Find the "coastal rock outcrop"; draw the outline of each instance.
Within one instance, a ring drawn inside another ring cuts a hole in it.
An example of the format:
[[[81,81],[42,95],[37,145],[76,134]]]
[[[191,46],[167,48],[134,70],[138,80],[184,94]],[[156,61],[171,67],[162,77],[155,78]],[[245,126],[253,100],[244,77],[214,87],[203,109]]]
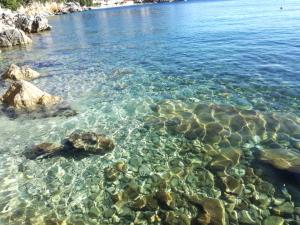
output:
[[[7,79],[12,80],[27,80],[27,81],[35,79],[39,77],[40,75],[39,73],[33,70],[27,66],[24,66],[20,67],[14,64],[11,64],[9,68],[2,74],[1,78],[5,80]]]
[[[43,31],[50,30],[51,28],[51,27],[48,23],[48,19],[39,15],[33,16],[23,15],[17,14],[16,17],[15,22],[15,26],[20,29],[28,33],[35,33]]]
[[[17,45],[22,45],[27,44],[32,42],[32,41],[23,31],[12,26],[4,25],[0,20],[0,47],[9,47]]]
[[[10,10],[4,9],[0,9],[0,47],[10,47],[16,45],[20,45],[27,44],[32,42],[31,39],[24,33],[35,33],[51,29],[51,27],[48,23],[48,19],[44,16],[40,15],[35,15],[29,16],[29,15],[17,12],[13,12]]]
[[[17,110],[33,111],[38,109],[41,108],[48,108],[53,106],[61,102],[62,100],[63,99],[57,96],[53,96],[41,90],[32,84],[26,81],[17,81],[13,83],[12,84],[6,92],[0,99],[5,105],[10,106]]]
[[[80,132],[73,132],[66,141],[66,145],[70,148],[75,152],[83,152],[97,154],[104,154],[108,152],[113,150],[115,146],[112,140],[103,135],[94,133],[95,132],[82,132],[78,131]]]
[[[61,11],[62,11],[63,14],[69,13],[80,12],[84,10],[84,8],[82,8],[78,2],[69,2],[65,3],[65,4]]]

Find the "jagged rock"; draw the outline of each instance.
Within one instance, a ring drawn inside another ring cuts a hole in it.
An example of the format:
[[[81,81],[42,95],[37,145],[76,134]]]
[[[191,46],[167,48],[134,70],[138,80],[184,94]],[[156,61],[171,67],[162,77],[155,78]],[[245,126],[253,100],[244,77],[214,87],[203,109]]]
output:
[[[17,65],[13,64],[11,64],[9,68],[7,70],[1,77],[2,79],[19,80],[32,80],[39,77],[40,75],[39,73],[33,70],[27,66],[19,67]]]
[[[15,26],[20,29],[26,32],[31,33],[35,33],[43,31],[50,30],[51,28],[51,27],[48,23],[48,19],[39,15],[34,16],[22,15],[17,15],[17,18],[15,22]]]
[[[63,12],[64,14],[69,13],[80,12],[84,10],[80,5],[78,2],[67,2],[62,10],[62,14]]]
[[[26,81],[17,81],[13,83],[12,84],[6,92],[0,99],[5,105],[10,106],[18,110],[32,111],[36,110],[40,108],[49,108],[61,102],[62,100],[63,99],[57,96],[53,96],[41,90],[32,84]]]
[[[278,169],[285,170],[296,173],[300,173],[300,154],[299,152],[287,149],[263,149],[260,153],[260,160],[271,165],[272,166]]]
[[[100,154],[104,154],[108,152],[113,150],[115,146],[112,140],[103,135],[94,133],[95,132],[73,132],[66,141],[67,145],[68,145],[75,151],[73,152],[80,151],[89,153]]]
[[[0,47],[9,47],[17,45],[22,45],[27,44],[32,42],[32,41],[22,30],[12,27],[4,26],[4,25],[0,23]]]

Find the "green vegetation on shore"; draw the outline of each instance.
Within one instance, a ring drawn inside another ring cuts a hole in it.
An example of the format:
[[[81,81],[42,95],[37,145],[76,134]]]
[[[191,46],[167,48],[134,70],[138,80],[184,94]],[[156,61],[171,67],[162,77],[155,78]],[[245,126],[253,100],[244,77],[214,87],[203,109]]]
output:
[[[32,0],[0,0],[0,3],[1,7],[8,8],[14,10],[15,10],[22,5],[25,6],[33,2]],[[93,2],[91,1],[93,0],[78,0],[74,1],[70,0],[65,1],[68,2],[79,2],[81,6],[91,6]],[[42,1],[38,1],[42,3],[49,2],[53,2],[53,0],[40,0]],[[55,2],[62,2],[64,1],[58,0]]]

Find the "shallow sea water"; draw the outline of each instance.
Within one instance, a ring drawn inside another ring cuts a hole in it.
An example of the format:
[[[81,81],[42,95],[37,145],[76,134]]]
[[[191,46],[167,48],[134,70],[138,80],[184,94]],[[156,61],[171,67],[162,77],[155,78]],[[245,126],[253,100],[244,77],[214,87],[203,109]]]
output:
[[[3,50],[0,56],[0,68],[2,72],[11,63],[30,66],[46,76],[32,82],[40,88],[52,94],[61,96],[78,112],[77,116],[34,119],[23,117],[12,119],[0,113],[0,224],[188,224],[202,213],[190,198],[215,198],[221,200],[226,212],[226,224],[261,224],[273,215],[283,217],[286,224],[299,224],[300,198],[299,161],[294,162],[296,170],[277,169],[259,160],[262,151],[278,159],[279,155],[283,160],[300,159],[300,28],[300,3],[295,0],[277,1],[234,1],[191,1],[184,3],[160,4],[101,10],[51,17],[49,21],[54,30],[32,36],[33,44],[26,47]],[[77,129],[105,134],[114,140],[116,146],[114,151],[103,156],[93,155],[86,157],[65,157],[61,156],[32,160],[26,158],[24,153],[34,145],[44,142],[59,143]],[[124,170],[116,172],[115,163],[125,163]],[[4,93],[8,84],[0,84],[0,93]],[[226,184],[233,188],[227,191]],[[250,180],[251,168],[254,174]]]

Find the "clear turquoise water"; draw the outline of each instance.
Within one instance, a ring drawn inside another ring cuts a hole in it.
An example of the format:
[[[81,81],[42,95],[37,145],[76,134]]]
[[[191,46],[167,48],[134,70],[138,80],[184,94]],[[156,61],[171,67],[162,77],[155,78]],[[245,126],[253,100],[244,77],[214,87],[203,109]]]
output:
[[[222,187],[218,186],[217,173],[206,168],[204,156],[183,154],[182,149],[196,148],[195,140],[191,141],[179,133],[174,134],[152,123],[148,126],[149,118],[173,118],[177,111],[165,112],[158,115],[152,109],[157,104],[163,108],[165,100],[173,107],[178,107],[190,112],[195,104],[230,105],[239,110],[251,109],[262,115],[274,113],[282,118],[291,118],[296,127],[296,134],[300,129],[300,63],[300,4],[297,0],[273,1],[240,1],[190,1],[186,3],[163,4],[90,11],[74,14],[51,17],[48,22],[54,27],[52,31],[32,36],[33,45],[2,51],[0,65],[1,72],[11,63],[29,66],[48,76],[32,82],[52,94],[63,96],[79,114],[69,118],[47,118],[33,120],[21,117],[12,121],[4,115],[0,115],[0,179],[0,224],[50,224],[55,221],[77,224],[128,224],[138,218],[146,224],[143,213],[132,210],[126,205],[112,211],[111,193],[122,192],[128,183],[133,182],[141,187],[144,195],[154,192],[155,175],[167,181],[167,189],[175,193],[177,189],[223,199]],[[26,159],[23,152],[32,145],[44,142],[58,143],[76,129],[99,132],[107,135],[113,139],[117,146],[113,152],[104,156],[90,156],[82,159],[59,157],[37,160]],[[260,177],[276,187],[275,198],[282,198],[286,184],[294,205],[300,207],[299,181],[297,177],[283,180],[274,170],[264,169]],[[196,172],[185,172],[184,176],[172,184],[168,177],[180,168],[185,171],[192,159],[215,176],[215,187],[200,185],[201,181],[195,180]],[[108,182],[103,169],[119,161],[125,162],[128,167],[127,173],[119,175],[118,181]],[[243,156],[242,164],[237,166],[234,176],[241,176],[254,158]],[[260,211],[259,217],[253,211],[256,203],[249,203],[246,208],[260,224],[267,216]],[[285,215],[286,223],[295,224],[300,215]],[[245,151],[244,144],[257,143],[257,135],[253,134],[250,141],[235,147]],[[193,210],[176,211],[193,218]],[[243,224],[228,217],[229,224]],[[267,212],[272,215],[274,206],[270,205]],[[5,92],[6,84],[0,86],[0,93]],[[96,215],[90,212],[93,207],[98,210]],[[239,214],[243,209],[238,207],[234,210]],[[284,10],[279,9],[283,3]]]

